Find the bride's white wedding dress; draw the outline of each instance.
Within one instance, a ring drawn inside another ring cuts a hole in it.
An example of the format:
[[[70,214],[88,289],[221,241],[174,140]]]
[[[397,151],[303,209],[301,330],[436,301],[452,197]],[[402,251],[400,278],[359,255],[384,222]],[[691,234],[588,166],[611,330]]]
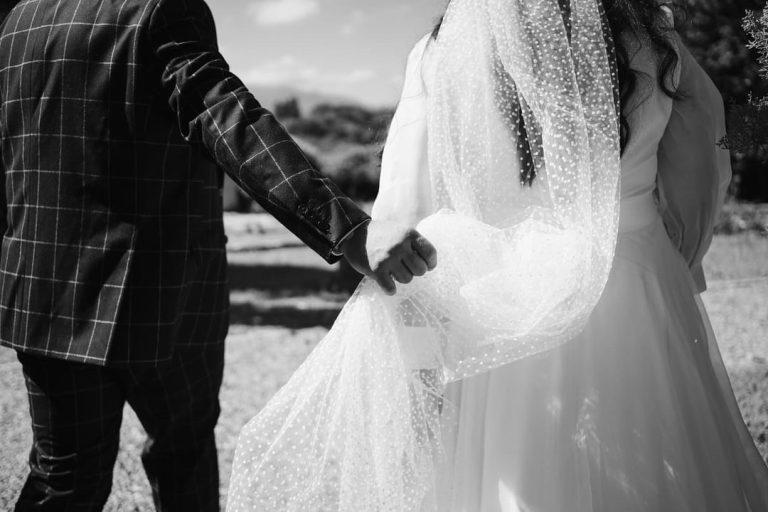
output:
[[[717,91],[683,48],[675,79],[686,97],[675,102],[657,87],[656,59],[647,46],[636,43],[632,67],[644,72],[629,121],[633,137],[622,157],[619,235],[616,254],[607,286],[584,331],[577,338],[548,353],[506,365],[447,386],[446,399],[455,404],[459,420],[443,439],[449,455],[438,479],[436,493],[440,512],[768,512],[768,472],[742,421],[698,292],[705,288],[700,263],[711,239],[712,225],[731,174],[726,153],[716,148],[723,112]],[[405,89],[385,150],[380,191],[372,217],[414,223],[431,213],[427,167],[425,91],[421,70],[429,66],[430,44],[425,37],[410,55]]]
[[[682,45],[674,80],[684,97],[673,101],[656,87],[656,56],[644,45],[632,40],[633,67],[646,73],[630,106],[631,141],[621,157],[617,125],[615,60],[611,58],[612,37],[594,0],[536,1],[452,0],[436,43],[425,37],[410,55],[404,92],[385,147],[379,195],[372,216],[414,224],[438,248],[438,268],[388,297],[369,279],[364,280],[326,336],[286,384],[242,430],[234,460],[227,507],[230,512],[514,512],[768,512],[768,472],[744,426],[697,293],[706,287],[701,265],[730,173],[727,153],[716,145],[724,133],[722,101],[710,81]],[[521,187],[519,177],[533,169],[538,174],[531,187]]]

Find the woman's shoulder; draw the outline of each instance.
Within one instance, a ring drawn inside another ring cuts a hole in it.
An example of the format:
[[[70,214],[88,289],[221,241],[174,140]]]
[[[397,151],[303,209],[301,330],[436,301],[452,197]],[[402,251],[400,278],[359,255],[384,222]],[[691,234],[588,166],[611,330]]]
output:
[[[431,42],[431,35],[427,34],[420,39],[413,47],[409,53],[406,66],[401,100],[421,95],[425,92],[423,71],[426,53]]]
[[[408,61],[409,65],[420,62],[424,57],[427,52],[427,49],[433,41],[432,33],[428,33],[418,40],[418,41],[411,50],[408,57]]]

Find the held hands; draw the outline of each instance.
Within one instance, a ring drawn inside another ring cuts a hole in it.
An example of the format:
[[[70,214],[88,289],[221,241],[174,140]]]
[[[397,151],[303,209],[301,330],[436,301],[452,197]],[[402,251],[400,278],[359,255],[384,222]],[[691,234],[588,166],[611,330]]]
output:
[[[434,246],[414,229],[398,223],[387,221],[371,221],[368,225],[358,228],[341,246],[344,255],[352,267],[363,275],[373,278],[387,294],[392,295],[397,291],[395,281],[406,284],[412,281],[413,277],[421,276],[437,266],[437,254]]]

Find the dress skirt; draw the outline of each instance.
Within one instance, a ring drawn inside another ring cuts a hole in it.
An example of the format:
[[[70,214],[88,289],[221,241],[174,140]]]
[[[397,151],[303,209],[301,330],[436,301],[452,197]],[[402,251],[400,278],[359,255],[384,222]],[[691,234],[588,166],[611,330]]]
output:
[[[583,333],[556,350],[450,385],[445,397],[456,415],[443,434],[447,455],[435,488],[443,512],[768,512],[768,472],[742,420],[709,323],[684,258],[673,247],[658,216],[650,222],[619,234],[614,267],[606,288]]]

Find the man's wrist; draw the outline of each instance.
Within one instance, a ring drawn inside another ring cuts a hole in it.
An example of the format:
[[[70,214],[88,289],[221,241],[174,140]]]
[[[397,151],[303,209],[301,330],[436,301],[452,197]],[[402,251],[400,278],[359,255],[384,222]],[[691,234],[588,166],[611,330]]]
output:
[[[340,239],[332,249],[331,254],[335,257],[340,257],[344,255],[344,244],[348,241],[361,229],[365,228],[372,220],[369,218],[354,227]]]

